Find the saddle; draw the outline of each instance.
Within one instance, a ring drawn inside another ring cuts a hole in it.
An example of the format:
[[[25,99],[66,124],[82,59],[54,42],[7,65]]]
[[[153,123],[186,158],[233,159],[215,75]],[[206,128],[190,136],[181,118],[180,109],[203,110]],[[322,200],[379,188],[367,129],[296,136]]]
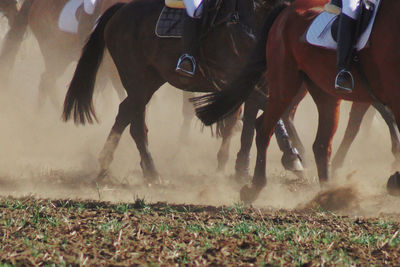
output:
[[[65,32],[66,32],[74,34],[78,33],[78,28],[79,22],[76,15],[77,15],[78,8],[79,9],[83,7],[83,0],[71,0],[66,3],[66,4],[62,10],[59,17],[58,24],[59,29]]]
[[[163,38],[181,38],[183,34],[184,19],[187,15],[186,13],[185,6],[182,0],[165,0],[165,5],[161,12],[156,24],[155,31],[156,36]],[[202,19],[202,31],[203,35],[206,35],[206,32],[213,27],[222,23],[232,21],[239,21],[239,17],[237,13],[236,7],[230,12],[220,12],[221,6],[223,0],[204,0],[204,13]]]
[[[336,6],[328,5],[325,6],[325,11],[323,12],[314,19],[306,33],[306,40],[309,44],[330,49],[336,50],[337,44],[337,37],[339,22],[339,15],[341,11],[341,1],[335,1],[338,3]],[[361,13],[357,22],[356,38],[357,42],[356,49],[360,50],[366,46],[369,38],[379,5],[381,0],[362,0]]]

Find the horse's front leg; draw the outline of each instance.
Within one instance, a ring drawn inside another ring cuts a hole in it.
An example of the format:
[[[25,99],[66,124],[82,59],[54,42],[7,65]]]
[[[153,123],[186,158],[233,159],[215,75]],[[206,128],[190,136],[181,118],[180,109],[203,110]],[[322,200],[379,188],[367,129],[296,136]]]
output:
[[[340,107],[340,100],[327,94],[318,87],[309,81],[308,83],[308,89],[314,100],[317,106],[319,117],[317,134],[313,146],[313,150],[318,172],[320,185],[323,186],[330,180],[330,161],[332,142],[333,137],[337,129]]]
[[[258,118],[255,124],[256,126],[256,141],[257,153],[256,164],[252,181],[250,185],[245,185],[240,192],[240,199],[246,203],[250,203],[254,201],[265,186],[267,182],[266,173],[266,152],[276,125],[279,119],[291,102],[291,95],[288,93],[287,99],[280,101],[272,96],[267,100],[264,113]]]
[[[131,103],[127,97],[120,105],[116,119],[114,124],[112,128],[100,154],[98,159],[100,167],[100,172],[97,178],[96,182],[102,182],[107,175],[114,156],[115,151],[119,143],[122,134],[125,129],[129,124],[131,122],[130,113],[133,108]]]
[[[290,136],[289,136],[284,123],[282,119],[280,119],[277,124],[275,128],[275,134],[279,148],[283,153],[281,160],[283,167],[287,170],[292,172],[302,179],[304,170],[301,157],[297,149],[293,145]]]

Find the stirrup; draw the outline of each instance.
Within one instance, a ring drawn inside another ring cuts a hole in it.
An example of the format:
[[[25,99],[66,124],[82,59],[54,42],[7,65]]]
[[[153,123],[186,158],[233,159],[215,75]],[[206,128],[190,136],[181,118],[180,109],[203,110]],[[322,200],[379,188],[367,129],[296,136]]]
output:
[[[184,75],[188,77],[193,77],[195,73],[196,69],[196,63],[194,57],[188,54],[182,54],[178,60],[178,62],[175,71]],[[191,69],[193,70],[189,70],[182,67],[181,65],[185,60],[189,60],[191,64]]]
[[[354,87],[354,80],[353,76],[350,71],[345,70],[347,69],[343,69],[339,71],[340,72],[336,75],[335,82],[335,89],[339,90],[346,93],[351,93]],[[341,84],[339,84],[339,77],[343,75],[347,75],[351,82],[351,86],[349,87],[344,86]]]

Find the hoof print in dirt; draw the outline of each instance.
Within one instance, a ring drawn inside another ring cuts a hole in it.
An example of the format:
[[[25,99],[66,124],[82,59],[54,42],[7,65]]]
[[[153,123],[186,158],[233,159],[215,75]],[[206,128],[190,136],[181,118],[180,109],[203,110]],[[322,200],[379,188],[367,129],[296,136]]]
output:
[[[390,177],[387,183],[387,184],[386,188],[388,193],[393,196],[400,197],[400,173],[398,172],[397,172],[391,176]]]

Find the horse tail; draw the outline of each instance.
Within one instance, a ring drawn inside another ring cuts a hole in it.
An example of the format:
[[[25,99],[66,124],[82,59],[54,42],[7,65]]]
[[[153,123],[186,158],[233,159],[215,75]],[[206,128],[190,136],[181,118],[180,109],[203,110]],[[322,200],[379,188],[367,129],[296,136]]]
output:
[[[93,94],[96,77],[98,70],[103,58],[105,46],[104,33],[105,28],[108,22],[118,10],[124,6],[124,3],[118,3],[108,8],[99,19],[95,28],[91,34],[84,47],[65,98],[62,119],[65,121],[69,121],[72,111],[75,124],[93,123],[93,119],[98,122],[93,105]]]
[[[28,25],[28,16],[32,5],[35,0],[25,0],[22,5],[13,22],[10,26],[9,30],[4,38],[3,45],[0,55],[0,62],[6,65],[2,65],[3,68],[6,68],[1,72],[5,71],[7,74],[9,70],[11,70],[13,65],[15,61],[16,55],[20,47],[25,33]]]
[[[262,75],[266,70],[266,45],[268,37],[268,34],[275,20],[278,16],[288,5],[286,4],[280,4],[271,10],[265,20],[261,31],[259,32],[257,41],[243,70],[235,80],[230,84],[230,88],[228,89],[202,96],[193,98],[191,100],[196,108],[196,116],[206,125],[210,125],[228,116],[237,110],[240,106],[249,96],[259,81]]]

